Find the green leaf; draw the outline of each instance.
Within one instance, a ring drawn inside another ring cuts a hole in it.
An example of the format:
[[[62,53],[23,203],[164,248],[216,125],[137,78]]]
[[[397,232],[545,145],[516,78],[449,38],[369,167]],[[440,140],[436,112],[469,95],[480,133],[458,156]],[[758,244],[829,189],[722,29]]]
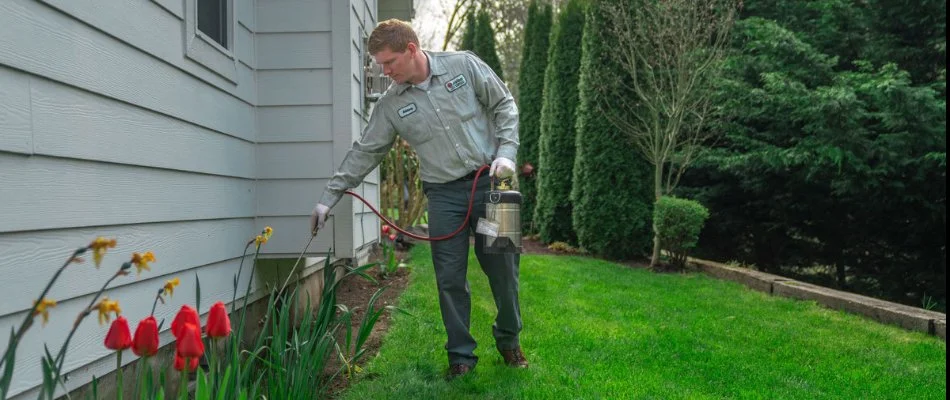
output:
[[[0,398],[5,399],[13,377],[16,350],[15,342],[15,332],[13,327],[11,327],[11,331],[10,340],[8,346],[8,350],[4,364],[5,368],[3,372],[2,378],[0,378]]]
[[[231,370],[231,365],[228,365],[220,382],[218,389],[218,393],[217,400],[226,400],[227,388],[231,388],[230,380]]]
[[[207,400],[211,398],[210,388],[208,384],[208,380],[206,375],[203,369],[199,368],[197,372],[197,382],[195,394],[195,400]]]
[[[197,272],[195,273],[196,279],[196,308],[200,314],[201,310],[200,305],[201,298],[200,283]]]

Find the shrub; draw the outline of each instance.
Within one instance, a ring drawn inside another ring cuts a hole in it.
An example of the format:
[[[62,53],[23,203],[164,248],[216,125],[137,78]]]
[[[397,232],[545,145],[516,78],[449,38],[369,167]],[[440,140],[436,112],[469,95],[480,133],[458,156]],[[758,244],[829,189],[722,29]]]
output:
[[[698,202],[686,199],[681,199],[674,197],[664,196],[659,199],[654,208],[654,219],[662,247],[671,253],[673,266],[682,269],[685,265],[689,250],[696,247],[700,232],[709,216],[708,210]]]
[[[523,195],[522,214],[522,223],[526,231],[533,233],[537,231],[533,218],[538,192],[536,178],[537,174],[532,172],[535,167],[539,166],[539,141],[541,133],[540,125],[545,84],[545,71],[548,60],[549,39],[552,21],[552,10],[550,5],[539,6],[537,1],[532,1],[529,10],[525,33],[519,77],[519,143],[518,161],[521,166],[520,190]]]
[[[609,35],[605,26],[602,1],[589,4],[583,38],[583,49],[579,86],[580,100],[577,112],[577,138],[571,197],[573,205],[573,226],[578,238],[579,245],[597,256],[613,259],[628,259],[644,256],[652,247],[652,207],[655,199],[653,189],[653,168],[629,142],[629,135],[614,128],[601,110],[605,105],[614,112],[620,112],[615,108],[609,108],[617,98],[632,96],[623,85],[615,85],[603,90],[597,86],[620,75],[620,67],[614,62],[609,52],[615,51],[615,43],[606,39]]]
[[[537,186],[537,203],[534,216],[534,222],[544,243],[561,242],[576,244],[577,240],[572,224],[573,207],[570,200],[576,140],[575,121],[578,98],[578,85],[581,54],[577,49],[581,47],[586,9],[582,0],[571,0],[558,18],[558,22],[553,28],[547,66],[545,73],[544,94],[541,118]]]

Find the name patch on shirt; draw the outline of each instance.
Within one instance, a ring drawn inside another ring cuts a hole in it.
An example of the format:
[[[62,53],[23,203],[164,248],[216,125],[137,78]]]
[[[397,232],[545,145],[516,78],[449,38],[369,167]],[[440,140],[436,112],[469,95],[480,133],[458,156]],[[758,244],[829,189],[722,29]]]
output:
[[[400,118],[404,118],[408,116],[417,111],[417,107],[414,102],[398,110],[398,114]]]
[[[445,86],[449,92],[453,92],[458,89],[468,84],[465,76],[460,74],[447,83],[446,82]]]

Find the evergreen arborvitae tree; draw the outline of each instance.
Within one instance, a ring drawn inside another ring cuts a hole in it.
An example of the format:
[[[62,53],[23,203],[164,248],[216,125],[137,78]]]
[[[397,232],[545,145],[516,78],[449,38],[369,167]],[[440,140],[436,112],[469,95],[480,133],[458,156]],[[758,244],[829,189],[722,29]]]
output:
[[[476,18],[474,46],[474,51],[496,74],[503,82],[504,79],[500,60],[496,51],[494,30],[491,25],[491,17],[489,13],[483,9],[479,11]]]
[[[605,32],[605,17],[602,7],[603,3],[629,0],[598,0],[589,5],[583,37],[583,50],[579,88],[580,97],[577,119],[576,153],[571,196],[574,208],[573,224],[580,246],[595,255],[616,259],[640,258],[648,254],[652,246],[653,168],[631,144],[628,134],[617,130],[605,116],[605,112],[619,112],[611,107],[611,99],[632,96],[616,78],[622,75],[621,69],[609,54],[616,47]]]
[[[539,153],[540,123],[543,100],[544,78],[548,57],[549,38],[552,20],[552,7],[548,4],[539,7],[534,0],[530,6],[527,24],[531,29],[526,31],[525,46],[523,51],[519,79],[520,96],[519,101],[519,161],[521,165],[531,165],[537,172],[539,168]],[[520,190],[523,196],[522,215],[523,226],[529,233],[537,230],[532,222],[537,194],[536,173],[529,173],[520,176]]]
[[[475,46],[476,28],[477,24],[474,12],[468,14],[466,22],[465,28],[462,35],[460,45],[458,49],[460,51],[475,51]]]
[[[585,21],[585,0],[570,0],[560,15],[552,32],[544,85],[544,99],[542,112],[537,185],[538,191],[534,220],[542,241],[548,243],[558,241],[576,245],[577,238],[572,225],[572,205],[570,199],[575,152],[575,121],[578,104],[578,85],[581,57],[582,39]]]

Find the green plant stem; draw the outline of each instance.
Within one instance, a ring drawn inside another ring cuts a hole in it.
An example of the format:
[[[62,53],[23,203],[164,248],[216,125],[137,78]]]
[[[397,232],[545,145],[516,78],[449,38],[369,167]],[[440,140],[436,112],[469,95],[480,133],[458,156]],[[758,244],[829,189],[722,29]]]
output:
[[[277,292],[278,296],[283,292],[289,282],[290,278],[292,277],[304,255],[315,238],[317,233],[316,232],[312,234],[310,239],[307,244],[301,252],[292,269],[285,280],[281,287]],[[259,252],[259,245],[258,250]]]
[[[252,240],[246,244],[239,266],[238,274],[236,276],[233,290],[231,306],[231,311],[233,314],[236,300],[237,286],[236,286],[240,279],[241,274],[243,269],[243,265],[247,255],[247,251],[250,246],[254,241]]]
[[[90,314],[95,303],[111,282],[115,280],[118,276],[125,275],[125,271],[131,267],[130,263],[126,261],[120,268],[102,287],[96,294],[84,310],[78,315],[76,320],[63,345],[55,358],[55,373],[54,375],[55,381],[59,381],[62,367],[64,363],[66,351],[73,336],[84,318]]]
[[[140,399],[147,398],[145,391],[144,379],[145,357],[143,356],[138,359],[137,364],[137,372],[135,391],[138,395]]]
[[[117,400],[122,400],[124,392],[123,376],[122,359],[122,354],[123,350],[119,350],[116,352],[117,358],[117,379],[116,396]]]
[[[153,302],[153,305],[150,314],[150,316],[154,316],[154,313],[158,302],[161,298],[162,295],[164,291],[164,288],[161,289],[160,288]]]
[[[245,292],[243,300],[241,317],[239,327],[245,327],[245,321],[247,308],[247,304],[252,282],[253,282],[253,276],[248,282]],[[256,262],[259,256],[260,244],[256,245],[256,249],[252,265],[256,265]]]
[[[187,400],[187,386],[188,376],[190,361],[189,357],[184,357],[184,363],[183,367],[181,371],[181,375],[179,385],[179,398]]]
[[[54,283],[69,264],[73,262],[75,258],[87,251],[90,247],[83,247],[74,251],[73,255],[57,270],[42,292],[39,297],[25,317],[23,321],[18,329],[10,346],[4,353],[3,357],[0,361],[1,368],[7,359],[10,352],[14,351],[23,335],[28,330],[32,323],[36,308],[43,299],[48,293]]]

